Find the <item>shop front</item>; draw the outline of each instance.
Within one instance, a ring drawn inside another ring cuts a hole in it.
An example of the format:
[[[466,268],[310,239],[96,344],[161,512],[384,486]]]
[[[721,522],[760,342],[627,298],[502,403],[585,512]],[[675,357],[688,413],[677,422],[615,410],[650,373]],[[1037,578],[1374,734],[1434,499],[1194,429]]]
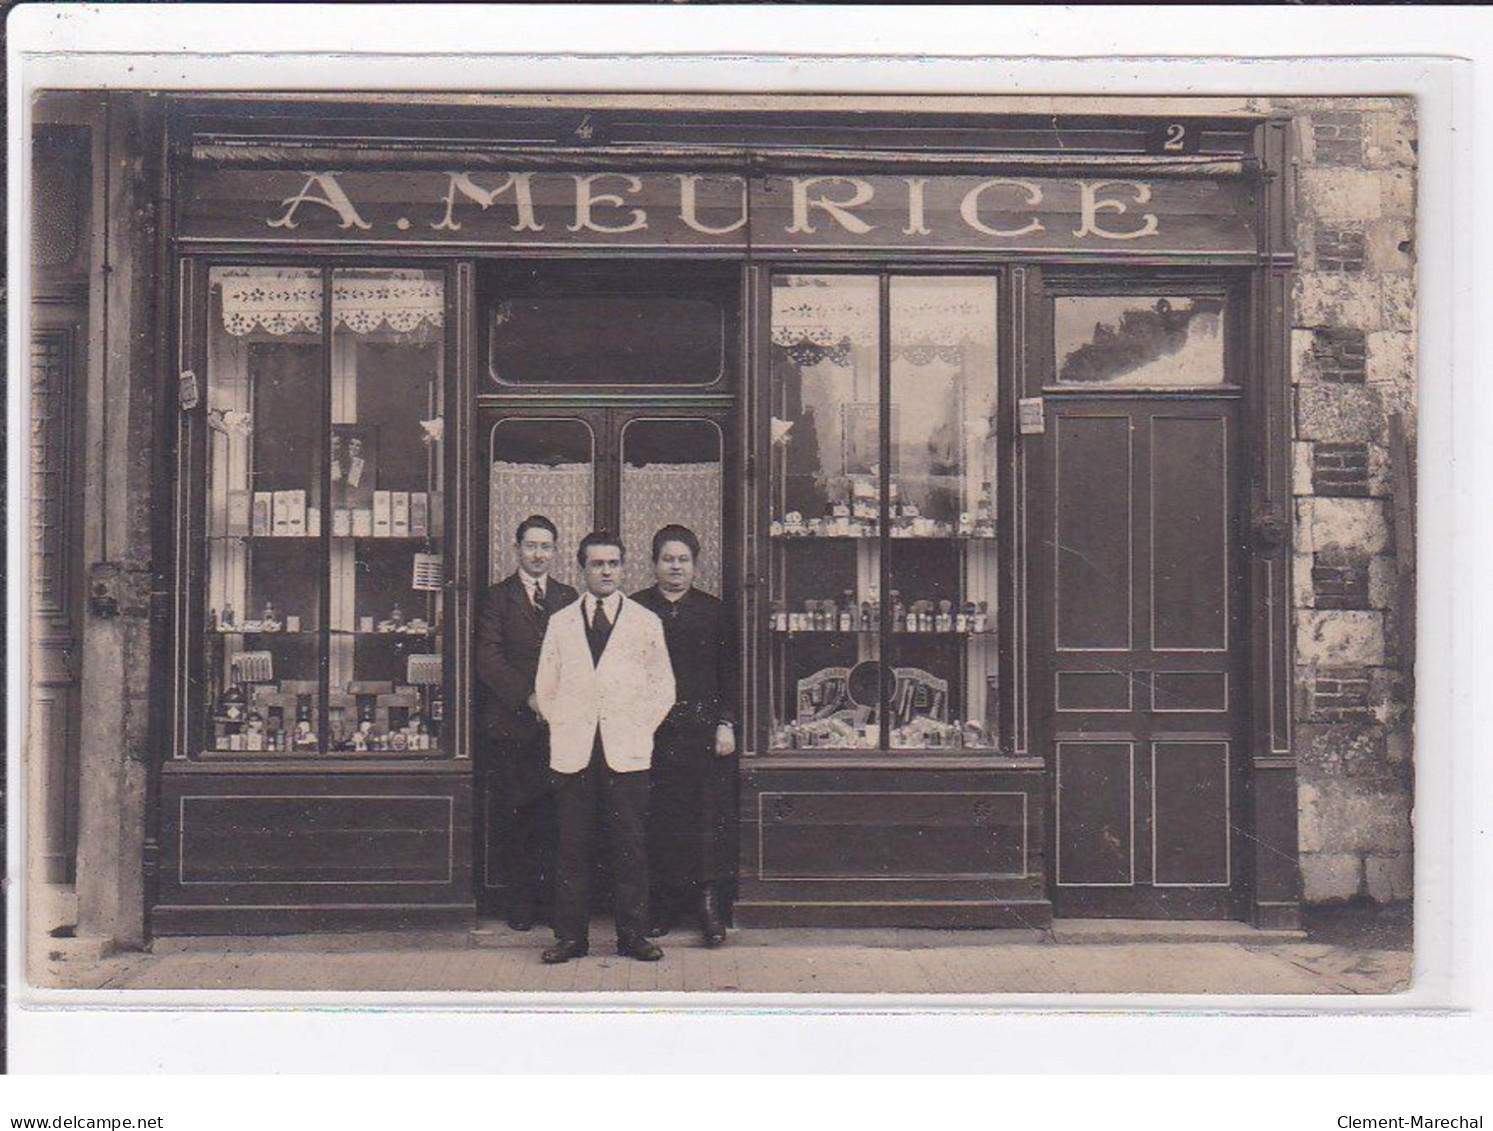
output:
[[[703,545],[699,585],[725,599],[741,642],[736,924],[1043,926],[1055,915],[1293,920],[1296,895],[1295,775],[1289,752],[1288,557],[1285,124],[1277,119],[1034,119],[991,115],[659,112],[402,105],[376,117],[345,106],[179,98],[166,109],[176,351],[171,749],[160,763],[148,880],[157,934],[469,923],[504,906],[500,816],[474,724],[473,624],[485,588],[513,570],[512,533],[526,514],[547,514],[560,529],[554,576],[575,584],[574,545],[595,526],[622,533],[630,593],[651,583],[648,542],[666,522],[693,528]]]

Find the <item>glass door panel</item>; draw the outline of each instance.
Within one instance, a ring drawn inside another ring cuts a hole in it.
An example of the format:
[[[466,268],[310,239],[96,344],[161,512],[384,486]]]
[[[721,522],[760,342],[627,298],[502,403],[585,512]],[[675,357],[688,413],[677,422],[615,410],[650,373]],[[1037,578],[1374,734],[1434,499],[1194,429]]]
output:
[[[723,539],[722,492],[723,439],[719,426],[711,420],[639,418],[627,421],[621,429],[620,534],[627,549],[623,580],[624,593],[634,593],[655,584],[650,552],[654,535],[662,526],[678,523],[693,531],[701,544],[695,586],[715,596],[722,596]]]
[[[595,520],[597,443],[592,427],[586,420],[570,417],[512,417],[496,422],[489,436],[489,584],[496,583],[514,569],[514,536],[520,522],[530,515],[541,515],[553,521],[559,531],[550,576],[579,589],[581,585],[575,554],[581,539],[593,528]]]
[[[210,275],[207,395],[208,437],[207,511],[206,722],[206,746],[217,751],[248,752],[320,748],[317,730],[321,701],[322,599],[318,571],[322,501],[323,284],[320,271],[282,268],[215,268]]]

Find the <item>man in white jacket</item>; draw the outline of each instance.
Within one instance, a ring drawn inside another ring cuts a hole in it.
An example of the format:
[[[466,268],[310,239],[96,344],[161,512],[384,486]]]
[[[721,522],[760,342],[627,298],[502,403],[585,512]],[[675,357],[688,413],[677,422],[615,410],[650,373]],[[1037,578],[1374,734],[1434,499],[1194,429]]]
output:
[[[554,913],[555,944],[542,954],[545,964],[563,963],[588,953],[589,895],[593,835],[604,805],[607,817],[619,955],[657,962],[663,951],[648,939],[648,872],[645,831],[654,733],[675,702],[675,684],[661,623],[654,613],[619,592],[625,549],[615,534],[594,531],[583,539],[577,552],[585,583],[583,596],[551,617],[544,637],[535,684],[536,703],[550,731],[550,757],[558,824]]]

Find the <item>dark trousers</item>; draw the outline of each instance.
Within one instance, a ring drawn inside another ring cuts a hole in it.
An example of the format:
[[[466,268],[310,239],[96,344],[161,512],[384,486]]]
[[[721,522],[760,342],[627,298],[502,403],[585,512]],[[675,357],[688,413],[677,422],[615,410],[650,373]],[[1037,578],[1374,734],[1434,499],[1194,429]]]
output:
[[[533,913],[547,901],[552,883],[556,838],[554,801],[549,782],[547,733],[534,739],[500,751],[496,760],[496,770],[503,872],[511,892],[509,913]]]
[[[649,771],[618,773],[606,765],[598,732],[588,767],[575,774],[553,774],[558,830],[553,928],[558,939],[588,941],[593,840],[598,823],[608,829],[608,856],[613,882],[617,936],[641,936],[647,931],[649,886],[646,841]]]
[[[734,873],[730,830],[737,758],[717,756],[714,751],[716,728],[714,721],[681,725],[665,724],[657,733],[652,764],[648,831],[653,912],[667,914],[685,901],[696,898],[703,885],[728,882]]]

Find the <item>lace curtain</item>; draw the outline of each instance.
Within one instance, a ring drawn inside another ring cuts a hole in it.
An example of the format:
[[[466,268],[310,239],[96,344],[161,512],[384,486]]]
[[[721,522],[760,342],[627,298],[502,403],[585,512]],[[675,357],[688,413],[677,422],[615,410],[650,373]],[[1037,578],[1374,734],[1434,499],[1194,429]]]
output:
[[[549,516],[559,529],[556,552],[550,575],[580,589],[579,573],[575,557],[577,545],[593,525],[594,470],[591,464],[535,464],[494,461],[490,474],[490,582],[497,582],[517,568],[513,540],[518,523],[532,514]]]
[[[444,324],[444,297],[442,280],[424,273],[387,271],[368,277],[334,274],[332,304],[335,325],[363,335],[383,329],[407,333],[427,327],[439,330]],[[257,272],[221,278],[222,314],[224,329],[239,338],[257,330],[277,335],[301,332],[318,333],[322,330],[322,287],[320,274],[300,272]]]
[[[640,466],[623,463],[621,480],[622,538],[629,551],[624,570],[624,590],[630,594],[654,584],[651,555],[652,539],[657,530],[668,523],[679,523],[693,530],[701,542],[701,554],[697,566],[696,586],[714,595],[721,596],[721,557],[723,552],[721,518],[722,485],[720,464],[651,464]]]
[[[875,347],[879,332],[878,302],[862,292],[832,287],[795,286],[774,289],[771,336],[774,345],[783,348],[798,365],[813,365],[825,360],[842,367],[851,363],[854,349]],[[931,363],[960,364],[965,347],[991,342],[996,326],[996,292],[993,286],[950,286],[944,294],[920,286],[894,289],[892,317],[892,355],[917,367]]]

